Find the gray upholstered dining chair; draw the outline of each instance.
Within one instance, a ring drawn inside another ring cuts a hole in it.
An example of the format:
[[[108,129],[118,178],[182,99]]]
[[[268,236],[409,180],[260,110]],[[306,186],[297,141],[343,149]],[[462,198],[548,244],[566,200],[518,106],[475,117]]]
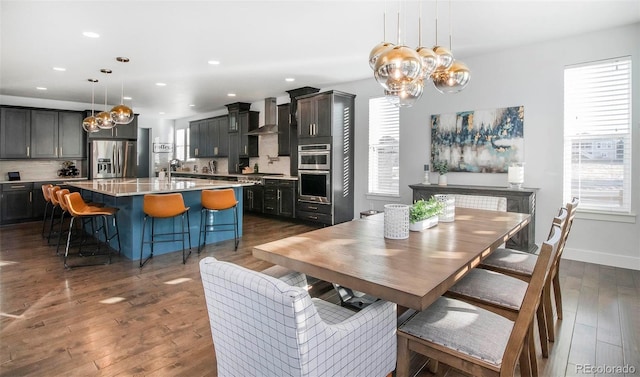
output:
[[[287,274],[280,279],[230,263],[208,257],[200,260],[200,267],[217,362],[218,376],[388,376],[396,367],[396,329],[397,325],[396,304],[384,301],[379,301],[358,312],[341,307],[310,296],[302,286],[306,285],[305,279],[294,274]]]
[[[503,316],[511,320],[515,320],[521,308],[529,282],[511,276],[480,268],[474,268],[446,292],[445,296],[450,297],[470,303]],[[546,318],[545,306],[550,304],[545,299],[550,293],[552,274],[549,274],[547,279],[544,283],[540,304],[536,311],[538,323],[539,336],[543,357],[548,357],[548,324]],[[562,246],[563,237],[568,221],[568,212],[565,208],[561,208],[558,215],[553,219],[551,232],[557,227],[561,231],[559,250]],[[533,334],[533,321],[530,330],[529,347],[530,351],[532,375],[537,377],[537,361],[535,357],[535,348]]]
[[[481,263],[480,267],[512,276],[525,281],[529,281],[531,277],[533,269],[537,259],[537,255],[506,248],[499,248],[490,255]],[[558,272],[562,254],[576,214],[579,203],[579,198],[573,198],[571,202],[567,203],[566,207],[568,214],[567,220],[560,246],[559,251],[552,270],[552,287],[554,292],[556,312],[558,319],[562,320],[562,303],[559,276]],[[551,302],[551,288],[544,295],[545,303],[544,308],[546,312],[547,328],[548,341],[555,342],[555,336],[553,322],[553,314]]]
[[[531,324],[540,301],[542,290],[558,250],[558,246],[562,235],[559,227],[554,226],[551,235],[547,241],[543,243],[541,252],[536,262],[531,281],[526,290],[520,310],[515,320],[511,320],[500,315],[469,303],[452,298],[441,297],[425,310],[417,313],[398,328],[398,364],[396,373],[397,377],[404,377],[408,375],[411,351],[420,353],[438,362],[442,362],[472,375],[481,376],[513,376],[519,359],[521,376],[531,376],[529,340]]]

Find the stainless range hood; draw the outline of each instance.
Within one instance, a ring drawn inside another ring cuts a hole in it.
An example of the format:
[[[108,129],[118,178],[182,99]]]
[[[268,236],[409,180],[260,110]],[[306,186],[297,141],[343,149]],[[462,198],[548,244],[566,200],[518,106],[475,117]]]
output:
[[[278,129],[276,117],[277,117],[277,111],[276,98],[270,97],[265,99],[265,124],[257,129],[246,133],[249,135],[260,135],[279,134]]]

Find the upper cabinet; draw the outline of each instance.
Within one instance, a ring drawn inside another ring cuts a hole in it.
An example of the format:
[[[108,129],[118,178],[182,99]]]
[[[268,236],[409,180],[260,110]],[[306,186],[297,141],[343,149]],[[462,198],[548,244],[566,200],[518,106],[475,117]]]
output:
[[[1,111],[0,132],[2,139],[0,146],[0,158],[86,158],[85,139],[85,133],[82,128],[83,115],[81,112],[38,109],[16,108],[3,107]]]
[[[119,124],[114,127],[110,129],[101,129],[96,132],[88,133],[88,137],[91,139],[118,139],[137,140],[137,127],[138,114],[135,114],[133,119],[131,123],[127,124]],[[92,112],[87,111],[85,115],[90,116]]]
[[[252,135],[247,135],[247,132],[255,130],[259,127],[259,112],[254,111],[250,111],[250,103],[238,102],[226,105],[228,109],[229,135],[229,155],[236,148],[230,144],[235,141],[235,137],[231,137],[232,133],[238,132],[237,143],[238,143],[237,150],[240,157],[258,157],[258,136]]]
[[[331,136],[332,116],[332,97],[330,93],[327,93],[301,99],[298,102],[299,119],[298,130],[298,138]]]
[[[337,91],[330,91],[321,93],[298,97],[298,116],[299,120],[298,129],[299,144],[305,144],[318,142],[327,143],[331,142],[333,138],[349,137],[349,125],[353,124],[353,119],[354,95]]]
[[[31,111],[28,109],[4,107],[0,109],[0,158],[30,158],[31,140]]]
[[[228,133],[228,116],[221,116],[219,117],[211,118],[190,122],[189,130],[190,144],[189,156],[199,158],[222,157],[227,157],[229,152]]]
[[[290,124],[290,104],[282,104],[277,106],[277,114],[278,136],[278,156],[289,156],[291,152],[291,138],[292,128]],[[295,133],[292,137],[296,137]]]

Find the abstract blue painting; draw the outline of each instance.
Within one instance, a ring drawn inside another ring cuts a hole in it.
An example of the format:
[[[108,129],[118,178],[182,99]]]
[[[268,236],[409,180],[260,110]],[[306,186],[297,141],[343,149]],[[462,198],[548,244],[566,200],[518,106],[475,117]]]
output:
[[[488,110],[465,111],[452,114],[445,114],[431,115],[431,161],[447,161],[450,172],[506,173],[511,163],[524,162],[524,106],[519,106]]]

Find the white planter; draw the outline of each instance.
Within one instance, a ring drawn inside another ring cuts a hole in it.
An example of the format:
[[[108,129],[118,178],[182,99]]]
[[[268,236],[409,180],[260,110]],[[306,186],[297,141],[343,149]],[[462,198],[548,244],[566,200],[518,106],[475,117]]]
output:
[[[443,175],[439,175],[438,184],[438,185],[442,186],[446,186],[447,184],[447,178],[446,174],[441,174]]]
[[[433,227],[437,225],[439,220],[438,216],[433,216],[431,217],[414,223],[410,223],[409,226],[409,230],[412,231],[420,231]]]

